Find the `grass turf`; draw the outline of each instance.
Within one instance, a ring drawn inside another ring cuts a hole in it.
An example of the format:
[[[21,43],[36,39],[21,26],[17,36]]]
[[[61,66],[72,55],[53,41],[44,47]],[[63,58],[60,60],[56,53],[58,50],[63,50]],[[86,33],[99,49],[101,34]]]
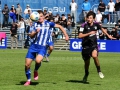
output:
[[[34,62],[32,63],[31,68],[32,85],[28,86],[23,86],[23,85],[26,80],[24,69],[25,57],[27,50],[21,50],[23,49],[15,50],[5,49],[7,50],[0,50],[0,90],[45,90],[97,90],[119,90],[120,81],[119,83],[120,75],[119,67],[120,65],[120,61],[119,56],[120,58],[120,53],[99,53],[100,65],[101,63],[101,69],[105,76],[105,78],[104,79],[100,79],[97,73],[93,60],[91,59],[90,69],[90,73],[88,79],[88,83],[84,84],[82,83],[82,79],[84,75],[84,63],[82,59],[81,54],[80,52],[60,51],[53,51],[53,52],[49,58],[50,58],[50,62],[45,62],[45,59],[42,63],[42,65],[40,69],[39,70],[39,79],[38,81],[34,81],[33,78]]]

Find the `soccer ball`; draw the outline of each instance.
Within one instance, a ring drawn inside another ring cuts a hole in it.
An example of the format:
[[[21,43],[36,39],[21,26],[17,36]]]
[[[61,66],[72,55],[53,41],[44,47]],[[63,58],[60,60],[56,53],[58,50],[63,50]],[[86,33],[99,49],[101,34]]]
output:
[[[33,22],[37,22],[39,20],[40,16],[38,12],[33,12],[30,14],[30,18]]]

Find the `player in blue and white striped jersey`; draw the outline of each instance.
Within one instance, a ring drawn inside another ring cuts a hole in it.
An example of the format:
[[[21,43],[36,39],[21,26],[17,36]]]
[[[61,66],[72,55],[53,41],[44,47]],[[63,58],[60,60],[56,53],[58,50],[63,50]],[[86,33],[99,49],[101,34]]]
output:
[[[50,28],[56,27],[61,29],[60,30],[64,33],[65,37],[66,40],[70,39],[69,38],[66,32],[62,26],[54,23],[52,22],[45,21],[43,12],[41,11],[39,11],[40,17],[39,21],[34,24],[34,30],[28,35],[32,38],[35,38],[33,42],[29,48],[29,49],[26,56],[25,63],[25,71],[27,79],[27,82],[24,84],[25,86],[30,85],[31,79],[31,74],[30,67],[33,59],[34,60],[36,61],[36,64],[34,72],[34,80],[38,80],[38,70],[40,66],[40,64],[45,54],[47,46],[46,47],[47,43],[48,39],[49,41],[50,35]]]
[[[50,28],[50,37],[47,44],[48,49],[47,47],[48,51],[46,49],[46,56],[45,54],[46,61],[49,61],[49,58],[48,58],[52,52],[54,48],[53,35],[54,35],[53,31],[54,33],[54,28]],[[52,22],[53,22],[53,19],[49,20]]]

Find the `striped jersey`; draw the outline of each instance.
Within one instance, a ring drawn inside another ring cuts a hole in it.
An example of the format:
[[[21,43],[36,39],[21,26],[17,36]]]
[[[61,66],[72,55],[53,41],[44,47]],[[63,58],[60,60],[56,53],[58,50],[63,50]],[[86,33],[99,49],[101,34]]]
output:
[[[54,28],[50,28],[50,35],[49,42],[52,42],[53,40],[52,36]]]
[[[33,31],[35,31],[34,28],[33,24],[32,26],[30,26],[29,34],[30,33]],[[31,43],[34,43],[32,42],[36,39],[34,38],[29,38]]]
[[[37,28],[40,28],[40,32],[38,32],[35,38],[34,43],[35,44],[43,46],[47,46],[46,45],[51,35],[50,34],[50,28],[53,28],[55,25],[55,23],[53,22],[44,21],[43,23],[36,22],[34,25],[34,30],[37,30]]]

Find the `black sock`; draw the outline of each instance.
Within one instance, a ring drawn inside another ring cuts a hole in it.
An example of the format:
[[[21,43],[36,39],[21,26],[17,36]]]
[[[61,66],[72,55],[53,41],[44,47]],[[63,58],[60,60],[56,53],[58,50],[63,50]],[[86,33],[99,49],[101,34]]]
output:
[[[88,70],[85,70],[85,75],[88,75],[89,74]]]
[[[100,66],[96,66],[98,72],[101,72]]]
[[[35,67],[34,71],[35,70],[36,71],[40,68],[41,64],[42,63],[37,64],[36,62]]]

